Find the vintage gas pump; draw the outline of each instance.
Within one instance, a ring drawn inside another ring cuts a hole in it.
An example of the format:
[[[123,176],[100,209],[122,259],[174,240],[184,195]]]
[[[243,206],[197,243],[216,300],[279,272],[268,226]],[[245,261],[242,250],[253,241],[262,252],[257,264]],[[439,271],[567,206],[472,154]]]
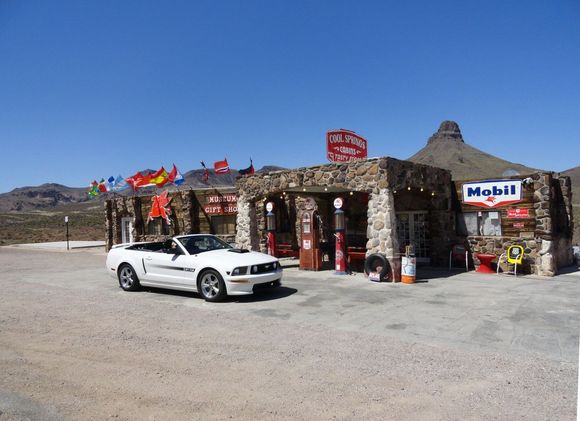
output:
[[[274,206],[273,202],[268,202],[266,206],[267,213],[266,218],[267,242],[267,253],[270,255],[275,256],[277,255],[276,244],[276,225],[275,214],[271,211],[273,211]]]
[[[307,208],[303,212],[301,220],[301,235],[302,241],[300,251],[300,270],[313,270],[317,271],[321,269],[322,263],[322,256],[320,252],[318,222],[318,216],[316,210],[314,209],[315,205],[314,199],[309,198],[310,202],[307,202]]]
[[[336,275],[343,275],[347,274],[346,270],[345,253],[346,248],[345,245],[345,212],[341,209],[343,205],[343,199],[339,197],[334,200],[335,214],[335,236],[336,240],[335,265]]]

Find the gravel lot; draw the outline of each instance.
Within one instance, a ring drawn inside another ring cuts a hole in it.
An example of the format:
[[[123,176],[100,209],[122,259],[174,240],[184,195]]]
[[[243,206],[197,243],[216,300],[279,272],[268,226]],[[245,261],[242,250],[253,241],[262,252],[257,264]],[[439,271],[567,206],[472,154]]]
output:
[[[93,250],[61,252],[5,248],[0,248],[0,420],[51,420],[306,419],[430,419],[576,420],[578,365],[578,331],[580,324],[580,277],[577,272],[550,279],[501,277],[440,272],[441,277],[413,285],[368,283],[361,275],[340,277],[287,268],[282,289],[211,305],[192,294],[158,290],[124,293],[104,270],[105,253]]]

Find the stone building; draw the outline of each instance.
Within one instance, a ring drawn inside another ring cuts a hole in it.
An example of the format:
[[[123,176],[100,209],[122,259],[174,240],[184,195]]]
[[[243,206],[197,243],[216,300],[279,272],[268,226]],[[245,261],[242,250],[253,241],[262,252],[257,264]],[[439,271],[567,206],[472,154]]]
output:
[[[538,172],[524,176],[506,177],[502,180],[493,180],[497,185],[505,184],[505,180],[512,180],[521,185],[521,200],[516,202],[489,208],[470,205],[464,196],[465,186],[473,184],[473,180],[455,183],[458,200],[457,216],[458,224],[457,231],[458,237],[464,236],[473,258],[478,264],[477,253],[492,254],[498,257],[512,245],[520,245],[524,248],[525,258],[523,262],[523,272],[546,276],[554,276],[560,268],[573,264],[573,257],[571,252],[573,225],[571,181],[569,177],[556,177],[552,172]],[[503,270],[507,270],[506,264],[502,261]]]
[[[346,221],[346,252],[360,271],[365,257],[377,253],[386,257],[392,280],[400,278],[400,256],[406,245],[412,245],[419,264],[446,267],[452,245],[465,245],[470,252],[470,264],[479,265],[478,254],[492,254],[498,257],[512,244],[522,244],[526,255],[524,272],[553,277],[561,267],[572,264],[571,244],[573,227],[570,178],[557,178],[553,173],[543,172],[497,180],[477,180],[453,182],[448,170],[385,157],[345,163],[333,164],[256,174],[237,178],[235,187],[230,189],[181,190],[170,193],[170,225],[159,218],[148,220],[152,196],[121,196],[105,201],[107,247],[124,242],[161,240],[173,235],[196,233],[215,233],[240,247],[266,252],[266,203],[273,203],[276,223],[276,236],[281,255],[300,255],[303,246],[302,219],[310,205],[316,212],[317,243],[312,246],[318,248],[322,257],[322,269],[333,269],[335,254],[334,199],[342,197]],[[522,188],[518,200],[491,207],[474,205],[463,197],[464,186],[476,183],[508,182],[510,180]]]
[[[301,248],[301,234],[300,223],[307,199],[314,203],[319,216],[320,244],[328,268],[332,268],[334,256],[333,200],[338,196],[344,199],[344,210],[347,216],[347,244],[353,249],[364,249],[367,256],[378,252],[386,257],[391,268],[391,274],[397,280],[400,275],[399,253],[401,245],[413,242],[418,258],[433,264],[441,264],[446,262],[449,245],[455,236],[451,208],[452,191],[451,174],[446,170],[385,157],[346,163],[326,165],[267,173],[240,178],[235,182],[238,195],[238,207],[236,243],[240,246],[251,249],[265,251],[265,203],[273,202],[278,213],[279,229],[278,237],[296,248]]]
[[[170,210],[169,223],[162,218],[147,219],[152,207],[152,195],[135,196],[117,196],[105,201],[106,226],[106,246],[109,250],[113,245],[130,242],[156,241],[165,239],[170,236],[194,233],[210,233],[219,235],[227,241],[234,241],[235,235],[235,222],[237,207],[235,189],[218,189],[178,190],[169,193],[170,202],[167,208]]]

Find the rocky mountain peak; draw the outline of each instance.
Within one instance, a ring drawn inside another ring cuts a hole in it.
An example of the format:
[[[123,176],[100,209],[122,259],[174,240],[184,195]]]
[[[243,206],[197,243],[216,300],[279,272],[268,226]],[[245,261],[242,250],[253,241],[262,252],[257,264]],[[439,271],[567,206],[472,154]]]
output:
[[[431,144],[440,140],[453,140],[459,142],[464,143],[464,141],[458,124],[454,121],[444,120],[441,124],[437,132],[432,135],[428,140],[428,144]]]

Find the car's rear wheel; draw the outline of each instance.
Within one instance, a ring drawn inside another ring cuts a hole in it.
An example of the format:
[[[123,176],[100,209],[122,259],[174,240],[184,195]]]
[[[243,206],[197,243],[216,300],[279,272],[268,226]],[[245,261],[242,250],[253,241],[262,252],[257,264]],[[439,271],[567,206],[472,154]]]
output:
[[[127,264],[123,264],[119,267],[118,274],[119,284],[122,289],[126,291],[135,291],[140,289],[140,283],[135,271],[131,265]]]
[[[209,269],[201,273],[198,283],[198,291],[205,300],[211,302],[222,301],[227,295],[225,284],[221,275],[216,271],[212,269]]]

